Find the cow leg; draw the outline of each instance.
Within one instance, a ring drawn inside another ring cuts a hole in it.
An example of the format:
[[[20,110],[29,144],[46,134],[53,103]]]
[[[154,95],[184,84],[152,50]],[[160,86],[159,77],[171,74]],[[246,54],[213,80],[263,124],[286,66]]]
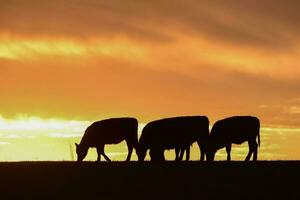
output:
[[[199,147],[200,151],[200,161],[204,161],[205,157],[206,149],[205,145],[198,140],[197,143]]]
[[[129,160],[130,162],[131,154],[132,156],[133,146],[130,142],[126,141],[128,149],[128,155],[126,159],[127,163]]]
[[[253,142],[252,141],[248,141],[249,150],[248,154],[245,159],[246,162],[250,160],[253,150]]]
[[[101,155],[102,154],[105,159],[105,160],[110,161],[111,161],[108,157],[104,152],[104,145],[99,148],[100,150]]]
[[[157,149],[153,148],[151,150],[150,148],[149,154],[152,162],[158,162],[160,160],[160,156]]]
[[[151,161],[157,161],[157,156],[154,150],[152,149],[150,149],[149,153]]]
[[[230,161],[231,159],[231,154],[230,156],[231,150],[231,144],[227,144],[226,147],[227,157],[227,161]]]
[[[179,157],[180,149],[181,148],[177,147],[175,149],[175,154],[176,158],[175,156],[175,161],[179,161]]]
[[[151,159],[152,162],[158,162],[165,161],[164,154],[164,150],[162,150],[153,148],[149,150],[151,151],[149,152]]]
[[[164,150],[162,149],[158,151],[159,159],[160,163],[161,162],[165,161],[164,152]]]
[[[106,155],[105,154],[104,152],[103,154],[102,154],[107,161],[111,162],[110,158]]]
[[[201,156],[200,157],[200,161],[203,162],[205,158],[205,146],[202,144],[200,144],[198,143],[200,150]]]
[[[252,146],[253,152],[253,161],[257,161],[257,155],[258,145],[255,140],[252,145],[253,147]]]
[[[254,139],[253,141],[252,139],[250,143],[249,141],[249,149],[251,145],[251,149],[253,153],[253,161],[256,161],[257,159],[257,145],[258,147],[256,140]]]
[[[189,161],[190,157],[190,146],[187,146],[186,151],[186,161]]]
[[[182,161],[185,149],[186,148],[182,147],[180,149],[179,161]]]
[[[98,147],[96,148],[97,152],[97,162],[100,162],[101,160],[101,154],[102,150],[101,152],[101,147]]]

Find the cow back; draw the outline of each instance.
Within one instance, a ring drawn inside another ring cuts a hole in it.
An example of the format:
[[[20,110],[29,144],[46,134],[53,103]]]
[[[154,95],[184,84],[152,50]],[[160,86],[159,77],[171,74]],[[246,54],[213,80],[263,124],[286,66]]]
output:
[[[89,146],[94,147],[103,144],[115,144],[119,143],[124,139],[132,141],[132,145],[137,143],[137,131],[138,123],[136,119],[134,118],[111,118],[109,119],[103,120],[95,122],[89,126],[86,130],[81,142],[82,143]]]
[[[233,143],[240,144],[252,138],[256,138],[256,137],[259,133],[259,128],[260,126],[258,118],[251,116],[236,116],[217,121],[212,128],[210,137],[217,143],[222,144]]]
[[[169,149],[184,145],[190,145],[194,142],[198,140],[209,136],[209,122],[207,117],[203,116],[184,116],[180,117],[169,118],[153,121],[147,124],[144,128],[141,136],[140,141],[149,148],[153,147],[158,147],[166,149]]]

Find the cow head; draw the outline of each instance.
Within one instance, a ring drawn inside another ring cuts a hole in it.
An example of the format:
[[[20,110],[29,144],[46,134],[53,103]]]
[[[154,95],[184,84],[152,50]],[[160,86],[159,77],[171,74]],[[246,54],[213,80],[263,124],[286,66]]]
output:
[[[139,162],[140,161],[144,161],[144,158],[145,160],[147,150],[144,148],[139,144],[136,146],[136,153],[138,157]]]
[[[75,143],[76,147],[77,159],[78,162],[80,162],[84,159],[87,154],[88,150],[88,148],[87,148],[82,145]]]

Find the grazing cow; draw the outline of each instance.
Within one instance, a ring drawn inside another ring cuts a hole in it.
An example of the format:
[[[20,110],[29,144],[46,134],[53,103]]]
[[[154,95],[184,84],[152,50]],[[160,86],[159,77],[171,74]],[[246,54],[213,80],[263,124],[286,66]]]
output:
[[[111,161],[104,152],[104,148],[105,144],[117,144],[124,140],[126,141],[128,149],[128,155],[126,161],[130,160],[133,148],[136,148],[138,141],[137,135],[138,121],[134,118],[110,118],[112,119],[107,119],[95,122],[89,126],[86,130],[81,140],[80,144],[76,144],[76,148],[77,158],[78,161],[82,161],[85,157],[90,147],[96,147],[98,156],[97,161],[100,161],[102,154],[106,160]]]
[[[241,144],[247,141],[249,146],[249,152],[245,160],[245,161],[249,161],[253,152],[253,161],[257,161],[257,149],[260,144],[260,122],[258,118],[250,116],[234,116],[218,121],[213,125],[208,142],[207,151],[207,157],[208,161],[213,161],[216,151],[226,146],[227,157],[227,161],[230,161],[231,159],[230,153],[232,144]],[[258,138],[258,143],[257,145],[256,138]]]
[[[192,143],[197,142],[199,146],[201,152],[201,156],[200,160],[203,161],[205,152],[204,146],[204,142],[208,139],[209,135],[209,119],[205,116],[183,116],[179,117],[169,118],[153,121],[149,123],[143,128],[141,136],[139,140],[138,148],[136,149],[139,161],[144,160],[148,149],[151,149],[149,153],[152,161],[164,161],[164,150],[175,149],[176,151],[176,160],[181,160],[183,155],[184,150],[187,150],[187,160],[189,160],[189,149]],[[178,158],[179,151],[181,151],[181,154]]]

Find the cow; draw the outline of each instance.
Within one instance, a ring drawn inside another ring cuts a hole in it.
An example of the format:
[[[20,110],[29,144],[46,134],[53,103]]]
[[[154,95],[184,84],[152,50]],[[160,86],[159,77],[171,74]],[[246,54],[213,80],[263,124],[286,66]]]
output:
[[[81,140],[80,144],[75,143],[77,156],[77,161],[81,161],[85,158],[90,147],[96,147],[98,156],[96,161],[100,162],[102,154],[106,161],[112,161],[108,157],[104,152],[104,146],[107,144],[117,144],[124,140],[125,140],[128,148],[128,155],[125,161],[130,161],[131,156],[133,149],[137,147],[138,141],[137,133],[138,127],[138,122],[136,118],[112,118],[94,122],[86,129],[84,134]]]
[[[205,148],[204,142],[208,139],[209,135],[209,119],[205,116],[182,116],[176,117],[168,118],[157,120],[150,122],[143,128],[141,136],[139,140],[138,147],[136,150],[138,157],[139,161],[143,161],[145,158],[148,149],[150,149],[149,153],[150,155],[151,161],[165,161],[164,150],[175,149],[176,153],[176,160],[181,160],[184,150],[187,150],[187,160],[189,160],[189,149],[192,143],[197,142],[201,152],[201,156],[200,160],[203,161],[205,153]],[[181,156],[178,157],[179,151],[181,151]]]
[[[232,117],[226,118],[218,121],[214,124],[212,128],[207,145],[207,161],[214,161],[215,154],[218,150],[225,147],[227,154],[227,161],[231,161],[231,154],[230,156],[231,148],[232,144],[241,144],[247,141],[249,146],[249,152],[246,157],[245,161],[249,161],[253,152],[253,161],[257,161],[257,150],[260,145],[260,122],[257,117],[249,116],[234,116]],[[258,143],[257,145],[256,138],[258,138]]]

